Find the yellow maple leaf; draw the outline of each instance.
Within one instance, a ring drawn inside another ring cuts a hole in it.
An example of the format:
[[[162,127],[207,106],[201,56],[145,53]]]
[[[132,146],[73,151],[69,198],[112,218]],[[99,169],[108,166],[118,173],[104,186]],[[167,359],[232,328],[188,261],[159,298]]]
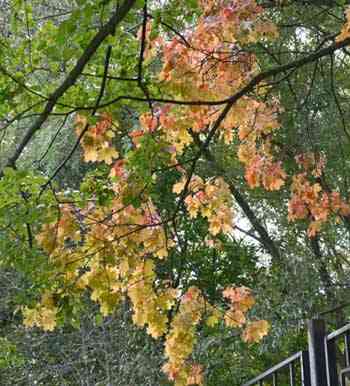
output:
[[[119,157],[119,153],[112,147],[108,146],[103,148],[98,152],[97,159],[98,161],[102,161],[109,165],[112,164],[113,160],[114,159]]]
[[[310,238],[315,237],[318,232],[320,231],[322,223],[320,222],[322,221],[312,221],[309,225],[307,231],[307,233]]]
[[[154,271],[155,265],[153,261],[154,260],[148,259],[144,262],[143,269],[144,275],[146,279],[147,280],[154,277]]]
[[[247,327],[245,329],[242,334],[242,338],[246,343],[256,342],[260,341],[263,337],[267,335],[270,328],[270,324],[265,320],[259,320],[261,321],[256,321],[249,323]]]
[[[37,323],[39,318],[39,314],[37,309],[33,309],[26,307],[25,307],[22,312],[23,312],[23,318],[24,316],[23,323],[26,326],[24,327],[31,328],[38,324]]]
[[[84,147],[84,158],[85,162],[96,162],[98,158],[98,153],[95,147],[90,146],[88,147]]]
[[[186,183],[186,181],[187,180],[183,179],[182,180],[175,184],[174,184],[172,189],[173,193],[180,194],[183,190]]]
[[[345,12],[346,20],[346,21],[342,29],[340,34],[337,36],[336,41],[339,42],[344,40],[350,37],[350,7],[348,7]]]
[[[213,327],[218,324],[220,320],[222,317],[222,312],[217,309],[214,309],[211,315],[207,318],[206,323],[209,327]]]
[[[55,329],[56,325],[56,320],[57,308],[55,307],[50,308],[46,307],[42,307],[40,311],[40,326],[46,331],[52,331]]]
[[[36,236],[36,239],[39,244],[49,255],[53,252],[56,247],[57,239],[57,226],[54,225],[56,224],[44,224],[42,228],[40,233]]]

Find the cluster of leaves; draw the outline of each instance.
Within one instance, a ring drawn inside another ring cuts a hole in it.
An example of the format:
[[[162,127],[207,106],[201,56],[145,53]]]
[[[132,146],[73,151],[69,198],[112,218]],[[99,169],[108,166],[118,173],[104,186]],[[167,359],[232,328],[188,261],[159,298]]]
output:
[[[73,58],[82,63],[95,40],[108,23],[108,15],[115,11],[113,2],[82,1],[58,22],[35,21],[39,8],[18,2],[11,30],[17,37],[5,40],[11,48],[2,59],[3,100],[11,100],[0,110],[6,117],[3,132],[29,111],[39,117],[24,137],[26,142],[50,115],[64,117],[61,127],[73,126],[68,118],[74,114],[77,139],[72,149],[54,171],[53,177],[59,175],[80,143],[84,161],[93,172],[84,178],[78,191],[59,191],[51,179],[6,168],[0,183],[0,251],[2,264],[21,270],[33,285],[23,311],[25,325],[51,331],[69,321],[77,325],[86,293],[97,303],[103,316],[111,315],[122,301],[131,305],[133,322],[153,337],[163,339],[166,361],[163,370],[176,385],[202,384],[206,375],[210,383],[210,369],[206,372],[197,350],[204,335],[226,334],[234,327],[247,343],[259,341],[269,332],[269,322],[258,319],[259,307],[268,306],[264,313],[278,319],[280,301],[284,319],[295,305],[297,319],[322,304],[322,294],[326,293],[328,304],[338,301],[331,289],[332,279],[346,276],[345,234],[350,212],[346,179],[347,163],[344,156],[340,177],[335,173],[341,162],[332,154],[323,115],[318,105],[324,90],[313,82],[319,75],[316,67],[309,85],[307,69],[300,75],[298,68],[330,55],[330,72],[344,65],[334,51],[345,47],[349,38],[349,11],[344,26],[321,19],[320,23],[333,35],[309,35],[302,24],[317,28],[289,2],[271,11],[252,0],[211,0],[189,2],[182,11],[178,1],[158,2],[125,2],[121,7],[135,5],[135,12],[127,13],[124,27],[112,29],[92,58],[86,62],[80,80],[72,79],[76,71]],[[313,101],[313,119],[319,120],[320,136],[309,146],[300,139],[301,125],[310,117],[301,105],[309,100]],[[13,166],[21,152],[14,147],[30,117],[20,121],[25,124],[4,142],[2,154],[15,153],[8,164]],[[241,232],[255,241],[241,245],[236,241],[243,212],[253,229]],[[343,90],[341,103],[334,89],[334,73],[330,84],[345,135],[347,128],[342,110],[347,91]],[[294,37],[276,27],[297,16],[303,27],[294,27]],[[299,289],[301,298],[294,300],[292,285],[312,276],[314,267],[318,273],[314,283],[306,279]],[[305,93],[300,100],[291,101],[294,90],[292,78]],[[255,310],[252,286],[266,299],[259,300]],[[315,52],[298,60],[302,47]],[[22,17],[26,21],[26,34],[17,28]],[[311,294],[312,298],[307,307],[301,303]],[[308,248],[314,253],[315,260],[307,258]],[[20,73],[12,73],[7,69],[20,68]],[[61,96],[56,92],[69,85]],[[278,66],[263,72],[274,62]],[[329,39],[335,41],[323,50]],[[137,77],[127,76],[134,70]],[[57,131],[49,146],[57,139]],[[326,183],[326,173],[332,174]]]

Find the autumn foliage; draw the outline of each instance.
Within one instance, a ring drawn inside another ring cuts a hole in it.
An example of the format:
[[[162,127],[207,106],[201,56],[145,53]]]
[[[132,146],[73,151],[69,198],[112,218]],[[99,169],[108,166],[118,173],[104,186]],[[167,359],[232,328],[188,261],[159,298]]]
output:
[[[84,161],[104,163],[108,169],[109,179],[106,183],[113,193],[113,199],[106,205],[90,199],[82,209],[71,203],[60,204],[58,219],[43,226],[36,239],[56,269],[52,276],[52,288],[43,293],[41,300],[36,307],[23,309],[24,322],[27,327],[37,326],[49,331],[55,328],[60,311],[59,300],[67,296],[80,297],[87,290],[92,300],[99,303],[102,315],[109,315],[120,302],[126,299],[132,304],[134,324],[146,328],[151,337],[164,339],[164,351],[166,359],[163,370],[177,386],[203,384],[205,369],[192,361],[191,356],[196,344],[197,328],[204,322],[210,327],[222,322],[229,328],[239,329],[243,340],[249,343],[259,341],[268,333],[269,323],[263,320],[250,320],[249,313],[255,302],[252,290],[244,287],[230,286],[222,290],[221,302],[213,305],[200,289],[193,286],[185,288],[157,275],[157,267],[177,245],[177,239],[169,218],[164,218],[148,191],[147,184],[159,177],[153,169],[152,157],[162,157],[163,166],[175,169],[181,176],[171,188],[179,208],[182,203],[190,218],[195,219],[200,217],[207,222],[211,240],[220,234],[230,234],[234,229],[235,204],[228,184],[222,175],[203,180],[189,167],[182,166],[179,159],[188,148],[199,141],[204,149],[212,137],[230,146],[243,167],[246,181],[251,189],[260,187],[268,191],[275,191],[284,187],[290,191],[288,207],[289,221],[309,221],[308,235],[314,238],[325,222],[350,214],[349,204],[337,192],[328,190],[320,181],[326,160],[322,154],[298,154],[295,158],[295,174],[287,173],[281,154],[283,150],[274,140],[276,133],[280,130],[279,115],[282,110],[277,97],[270,95],[268,83],[262,83],[249,94],[238,99],[221,121],[220,117],[225,101],[245,87],[260,71],[260,64],[248,45],[278,37],[278,30],[265,14],[264,9],[253,0],[214,0],[199,2],[202,12],[194,28],[183,31],[181,36],[152,36],[152,19],[147,22],[145,55],[149,62],[162,59],[157,81],[174,100],[182,100],[188,104],[154,103],[149,111],[139,113],[139,126],[125,135],[121,131],[118,124],[108,112],[97,114],[93,122],[81,112],[75,116],[75,132],[80,137]],[[150,140],[158,150],[149,159],[142,174],[132,161],[143,152]],[[114,137],[123,135],[130,145],[127,150],[114,147]],[[338,39],[350,35],[346,25]],[[201,100],[217,102],[212,104],[194,103]]]

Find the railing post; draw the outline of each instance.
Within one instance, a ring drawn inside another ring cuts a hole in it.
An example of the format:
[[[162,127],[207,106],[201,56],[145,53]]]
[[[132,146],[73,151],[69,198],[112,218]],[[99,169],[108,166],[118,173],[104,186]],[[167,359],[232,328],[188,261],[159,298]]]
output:
[[[302,386],[311,386],[310,373],[310,368],[309,353],[307,350],[303,350],[301,356],[301,376]]]
[[[325,328],[325,324],[324,320],[320,319],[311,319],[308,324],[308,340],[309,352],[310,370],[311,386],[327,386],[327,373],[326,368],[325,345],[325,337],[326,333]]]
[[[347,367],[350,367],[350,335],[349,331],[345,333],[344,339],[344,343],[345,347],[344,346],[345,354],[345,362]]]
[[[327,375],[328,385],[334,386],[338,386],[339,384],[337,371],[336,352],[336,343],[334,339],[327,341],[325,338],[325,349],[326,357]]]

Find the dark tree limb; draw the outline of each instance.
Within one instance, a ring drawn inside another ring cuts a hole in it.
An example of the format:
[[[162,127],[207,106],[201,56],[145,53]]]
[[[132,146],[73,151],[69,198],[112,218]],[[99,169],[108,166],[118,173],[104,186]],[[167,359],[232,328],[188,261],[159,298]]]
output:
[[[328,270],[326,262],[321,250],[319,236],[315,236],[310,239],[311,248],[314,254],[317,259],[316,263],[318,267],[318,272],[320,276],[321,281],[323,284],[326,297],[329,303],[331,303],[334,307],[331,311],[336,312],[336,322],[338,327],[344,325],[345,319],[345,315],[343,310],[344,306],[339,306],[336,295],[333,289],[333,282],[330,274]]]
[[[145,97],[148,102],[149,107],[153,115],[153,106],[152,102],[150,98],[150,94],[146,85],[144,82],[143,71],[144,73],[144,62],[147,40],[147,35],[146,37],[147,27],[148,16],[147,5],[147,0],[144,0],[143,17],[141,35],[140,53],[139,56],[138,67],[137,82],[139,87],[145,96]]]
[[[233,105],[242,97],[253,91],[255,87],[259,85],[263,81],[271,77],[293,70],[300,68],[307,64],[312,63],[322,58],[330,55],[339,49],[343,49],[349,45],[350,45],[350,37],[342,41],[337,42],[329,46],[314,52],[307,56],[295,60],[288,63],[276,66],[268,70],[261,72],[250,80],[244,87],[228,98],[220,100],[179,100],[168,98],[156,98],[151,96],[148,98],[136,97],[138,96],[121,95],[107,102],[100,104],[99,108],[102,109],[123,100],[130,100],[149,103],[150,101],[177,105],[192,106],[215,106],[226,105],[218,119],[218,124],[214,124],[213,128],[215,132]],[[72,112],[76,110],[92,110],[95,106],[77,106]],[[65,106],[69,108],[73,106]]]
[[[47,188],[51,182],[57,175],[70,159],[78,147],[82,139],[88,130],[90,125],[87,123],[77,139],[73,147],[69,153],[59,165],[54,172],[47,182],[43,187],[41,192]],[[107,48],[104,67],[104,76],[101,83],[100,91],[95,103],[95,107],[91,115],[94,116],[97,111],[104,94],[107,81],[108,70],[110,62],[112,46],[111,48],[110,44]]]
[[[225,170],[220,166],[210,150],[207,148],[203,150],[203,155],[207,160],[215,171],[218,174],[225,178],[226,183],[229,185],[229,188],[235,200],[246,216],[254,229],[259,236],[259,238],[256,238],[264,248],[275,260],[279,261],[281,258],[280,250],[276,243],[270,236],[268,232],[257,217],[244,196],[236,187],[236,184],[232,180],[227,174]],[[193,135],[194,140],[198,147],[202,146],[198,136]]]
[[[70,72],[61,85],[49,96],[48,101],[43,112],[39,116],[25,134],[22,140],[17,147],[14,153],[7,162],[7,166],[15,168],[16,162],[25,148],[31,140],[34,135],[41,127],[45,122],[54,108],[60,97],[62,97],[69,88],[73,86],[84,69],[99,47],[108,36],[114,33],[116,26],[124,19],[137,0],[125,0],[123,4],[118,8],[111,18],[98,32],[90,42],[72,70]],[[4,174],[0,171],[0,177]]]

